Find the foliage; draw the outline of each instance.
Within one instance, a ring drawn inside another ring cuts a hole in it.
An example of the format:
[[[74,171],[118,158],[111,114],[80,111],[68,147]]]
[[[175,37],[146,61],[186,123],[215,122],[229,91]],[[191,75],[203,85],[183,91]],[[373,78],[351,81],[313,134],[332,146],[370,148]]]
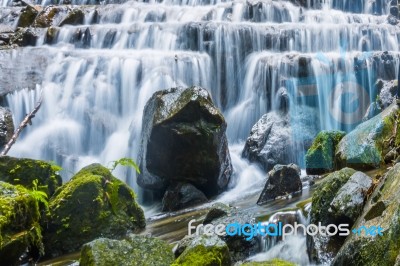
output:
[[[109,169],[112,173],[115,170],[118,165],[129,167],[130,167],[134,168],[137,173],[140,173],[140,170],[138,166],[134,161],[133,159],[125,157],[115,161],[110,162],[112,163],[112,165]]]
[[[45,210],[48,210],[48,195],[44,192],[38,189],[38,182],[40,182],[36,179],[31,183],[33,183],[32,190],[29,190],[29,192],[32,196],[38,203],[43,205],[45,208]]]

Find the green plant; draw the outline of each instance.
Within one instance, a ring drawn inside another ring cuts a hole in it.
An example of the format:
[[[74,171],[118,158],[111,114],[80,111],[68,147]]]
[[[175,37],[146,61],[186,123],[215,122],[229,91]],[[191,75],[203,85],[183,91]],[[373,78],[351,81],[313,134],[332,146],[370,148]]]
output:
[[[31,183],[33,183],[32,190],[29,191],[29,192],[39,204],[41,204],[46,208],[44,209],[48,210],[48,197],[46,193],[40,190],[38,190],[38,180],[36,179]]]
[[[129,167],[130,167],[134,168],[137,173],[140,173],[140,170],[138,166],[134,161],[134,160],[130,158],[125,158],[125,157],[115,161],[110,162],[112,163],[112,165],[109,169],[112,173],[115,170],[118,165]]]

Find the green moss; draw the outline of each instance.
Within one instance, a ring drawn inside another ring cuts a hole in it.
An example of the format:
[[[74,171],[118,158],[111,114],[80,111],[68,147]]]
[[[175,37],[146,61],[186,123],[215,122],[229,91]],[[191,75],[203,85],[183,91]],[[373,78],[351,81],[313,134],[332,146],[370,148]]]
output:
[[[33,181],[36,180],[38,181],[37,186],[38,190],[45,192],[49,196],[53,195],[56,189],[62,184],[62,180],[58,172],[59,168],[52,164],[44,161],[22,158],[16,158],[5,156],[0,156],[0,180],[6,182],[16,185],[21,185],[27,188],[32,190],[34,188]]]
[[[335,159],[334,159],[336,147],[340,140],[344,137],[346,133],[341,131],[321,131],[315,138],[311,147],[307,152],[306,157],[306,164],[307,172],[311,174],[322,174],[328,172],[333,171],[335,167]]]
[[[25,251],[33,249],[38,250],[43,255],[44,252],[42,240],[42,235],[41,228],[39,224],[40,214],[39,202],[32,195],[30,191],[19,185],[16,186],[0,181],[0,258],[5,258],[2,262],[6,265],[14,264]]]
[[[80,265],[83,266],[110,265],[144,266],[154,266],[152,265],[168,266],[174,261],[174,256],[172,250],[166,242],[155,238],[140,236],[131,236],[126,239],[120,240],[115,240],[103,238],[98,239],[86,244],[82,247]]]
[[[46,250],[53,256],[76,251],[80,249],[81,245],[101,236],[116,238],[125,235],[128,230],[135,231],[145,227],[145,220],[143,211],[137,203],[135,194],[127,185],[113,176],[108,169],[98,164],[94,164],[84,168],[79,172],[68,182],[61,187],[51,199],[49,206],[51,215],[48,217],[49,229],[45,234],[46,244]]]
[[[297,265],[291,262],[290,262],[275,258],[276,259],[268,260],[270,261],[256,262],[247,262],[240,265],[247,266],[293,266]]]
[[[231,259],[229,254],[229,250],[227,246],[223,241],[216,237],[208,237],[203,235],[194,239],[178,258],[175,261],[172,265],[173,266],[183,265],[188,266],[198,266],[231,265]]]
[[[319,184],[313,195],[312,199],[311,216],[311,223],[316,223],[320,222],[324,225],[328,224],[329,218],[329,214],[328,212],[329,206],[336,194],[339,190],[349,179],[356,171],[350,168],[344,168],[344,169],[334,172],[325,177],[323,181]]]

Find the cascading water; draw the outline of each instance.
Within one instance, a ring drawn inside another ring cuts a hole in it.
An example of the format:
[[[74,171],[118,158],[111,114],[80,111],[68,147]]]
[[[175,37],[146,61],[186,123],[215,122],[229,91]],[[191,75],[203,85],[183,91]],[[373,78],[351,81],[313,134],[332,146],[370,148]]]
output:
[[[32,125],[27,128],[12,149],[10,155],[52,160],[71,173],[92,162],[108,163],[122,157],[136,158],[139,146],[143,109],[146,102],[155,91],[177,86],[199,85],[209,90],[215,103],[223,112],[228,124],[227,132],[234,164],[239,177],[233,190],[222,195],[222,200],[228,200],[253,187],[244,185],[254,183],[258,188],[263,181],[260,172],[240,159],[241,148],[252,127],[263,114],[277,108],[275,97],[280,87],[285,87],[290,95],[290,111],[296,114],[304,105],[313,109],[319,116],[319,128],[350,130],[360,122],[369,104],[376,98],[375,83],[377,78],[395,79],[398,75],[400,28],[387,22],[391,1],[309,0],[303,7],[291,3],[296,1],[246,1],[194,0],[132,1],[117,5],[115,1],[73,0],[60,2],[56,4],[105,4],[94,6],[82,6],[85,16],[84,25],[56,27],[52,39],[44,29],[35,47],[22,48],[13,52],[12,60],[22,60],[36,54],[47,62],[40,84],[33,90],[20,90],[6,95],[5,101],[13,113],[16,124],[32,109],[43,91],[44,102]],[[134,173],[119,168],[115,174],[136,188]],[[304,146],[295,144],[292,148],[295,162],[303,166]],[[382,59],[382,51],[388,51],[392,59],[389,63]],[[35,4],[48,5],[54,1],[40,0]],[[1,0],[0,6],[12,5],[10,0]],[[296,138],[308,133],[295,130]],[[247,182],[251,171],[256,171],[251,182]],[[15,27],[17,22],[9,20],[10,25]],[[351,106],[352,110],[344,110],[343,106]]]

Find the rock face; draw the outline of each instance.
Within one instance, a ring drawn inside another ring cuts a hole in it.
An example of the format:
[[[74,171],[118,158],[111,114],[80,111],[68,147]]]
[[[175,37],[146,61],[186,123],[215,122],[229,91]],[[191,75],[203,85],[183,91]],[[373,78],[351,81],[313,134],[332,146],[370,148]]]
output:
[[[340,250],[332,264],[336,266],[343,265],[395,265],[396,259],[400,250],[400,241],[399,243],[400,229],[400,165],[398,162],[384,177],[369,199],[362,215],[353,227],[357,229],[363,226],[370,228],[370,226],[382,226],[382,235],[377,234],[378,230],[375,230],[376,236],[366,235],[364,231],[359,234],[352,234],[347,238],[345,243]]]
[[[168,266],[174,261],[174,256],[169,245],[165,242],[156,238],[146,237],[142,236],[133,235],[128,238],[121,240],[115,240],[104,238],[100,238],[83,245],[81,252],[80,266],[112,265],[142,266],[149,266],[153,265]]]
[[[352,225],[360,215],[364,206],[365,199],[368,191],[372,185],[372,179],[368,176],[361,172],[355,172],[350,178],[346,184],[342,186],[336,194],[335,198],[331,201],[330,207],[328,211],[330,216],[332,217],[333,221],[344,221],[348,222]]]
[[[180,182],[192,184],[208,196],[213,196],[225,190],[232,174],[232,167],[225,134],[226,123],[221,113],[213,104],[209,94],[205,89],[198,87],[193,87],[186,89],[177,88],[156,92],[148,102],[145,107],[143,120],[142,139],[139,160],[141,172],[137,180],[138,184],[144,188],[163,193],[168,185]]]
[[[392,104],[396,97],[398,93],[398,81],[396,80],[384,80],[380,79],[376,82],[375,87],[378,95],[376,100],[375,101],[371,103],[364,118],[362,119],[365,121],[375,116],[381,112],[383,110]]]
[[[0,153],[3,149],[5,144],[7,144],[9,140],[10,140],[14,132],[14,128],[12,115],[11,111],[5,108],[1,107],[0,108]]]
[[[216,202],[218,203],[214,203],[211,208],[206,215],[205,220],[204,218],[203,224],[208,224],[212,222],[214,220],[221,217],[231,214],[233,210],[232,209],[230,206],[223,204],[225,203]]]
[[[78,251],[82,245],[97,238],[102,237],[118,238],[124,235],[129,231],[136,231],[145,227],[145,220],[143,211],[136,202],[134,192],[125,184],[116,178],[112,176],[109,170],[98,164],[93,164],[82,169],[68,182],[61,187],[51,199],[49,206],[50,215],[46,224],[47,229],[44,236],[45,241],[46,255],[52,257],[71,252]]]
[[[289,102],[287,93],[283,92],[278,92],[277,101],[278,110],[270,112],[262,116],[260,120],[254,125],[243,149],[242,156],[252,162],[258,163],[265,171],[269,171],[277,164],[283,164],[296,163],[297,160],[296,153],[303,152],[309,148],[318,131],[318,127],[316,122],[318,118],[314,109],[309,107],[299,107],[295,110],[289,110]]]
[[[327,176],[319,185],[313,195],[310,221],[314,224],[321,223],[322,227],[331,224],[339,226],[339,224],[348,224],[350,229],[356,221],[362,212],[366,199],[367,193],[370,189],[373,183],[370,177],[361,172],[356,172],[348,167]],[[333,237],[317,235],[313,236],[307,235],[307,243],[309,255],[312,260],[323,264],[328,262],[326,259],[335,255],[346,238],[338,236]]]
[[[340,189],[347,183],[350,178],[356,171],[350,168],[346,168],[332,173],[327,176],[318,186],[314,193],[312,198],[311,219],[311,223],[319,224],[320,221],[322,225],[326,225],[332,223],[336,223],[331,218],[329,211],[331,203],[337,194]]]
[[[39,224],[40,213],[39,204],[37,200],[31,192],[21,186],[15,186],[5,182],[0,181],[0,253],[1,263],[4,265],[20,265],[19,257],[27,252],[38,251],[43,255],[44,251],[43,246],[41,228]]]
[[[191,184],[179,183],[174,185],[173,185],[167,189],[162,200],[162,211],[174,211],[195,205],[202,203],[209,201],[208,200],[204,193],[199,190]]]
[[[357,169],[367,169],[376,168],[385,163],[385,157],[387,162],[398,154],[398,148],[400,145],[400,133],[399,113],[400,115],[399,108],[395,103],[393,103],[381,113],[369,120],[362,123],[349,133],[339,142],[336,153],[336,159],[338,162],[338,167],[348,166]],[[386,157],[391,151],[396,154]]]
[[[294,164],[287,165],[275,165],[273,169],[268,173],[268,179],[266,184],[256,204],[263,204],[280,196],[284,196],[293,193],[297,192],[302,191],[302,183],[300,178],[301,172],[300,168]]]
[[[179,265],[196,266],[211,266],[216,265],[227,266],[231,265],[231,260],[228,247],[221,239],[216,236],[210,236],[202,235],[193,238],[183,252],[176,260],[172,265],[175,266]]]
[[[346,133],[342,131],[321,131],[314,140],[310,148],[307,152],[306,157],[306,170],[307,174],[314,175],[319,175],[333,171],[335,168],[335,153],[336,147],[340,140],[344,137]]]
[[[5,156],[0,156],[0,180],[13,184],[17,185],[21,185],[27,188],[32,189],[34,186],[33,182],[36,180],[38,181],[37,185],[39,189],[46,193],[49,197],[54,194],[55,190],[62,185],[62,181],[61,177],[58,173],[58,166],[52,165],[47,162],[43,161],[23,158],[17,158]]]

